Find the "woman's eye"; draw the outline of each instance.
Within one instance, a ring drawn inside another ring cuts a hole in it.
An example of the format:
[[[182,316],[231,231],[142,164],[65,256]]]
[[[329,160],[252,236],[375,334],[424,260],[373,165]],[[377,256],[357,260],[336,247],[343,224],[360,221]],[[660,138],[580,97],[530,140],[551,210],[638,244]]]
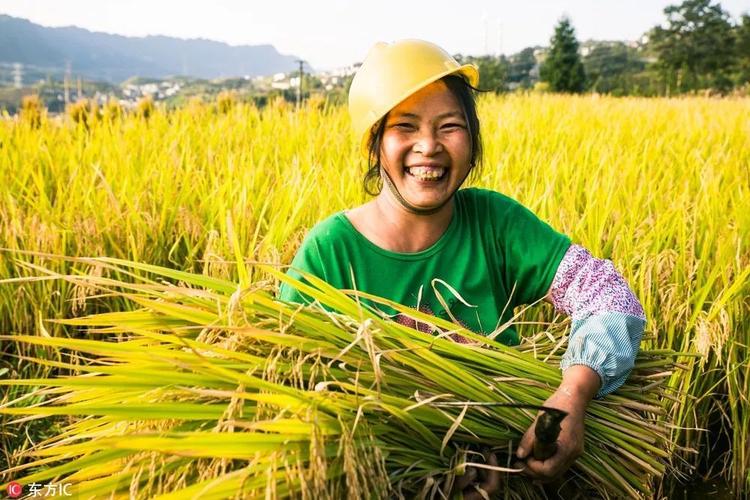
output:
[[[397,123],[393,126],[400,129],[409,130],[415,128],[412,124],[408,123]]]
[[[443,129],[452,130],[462,128],[464,128],[464,125],[459,123],[447,123],[442,126]]]

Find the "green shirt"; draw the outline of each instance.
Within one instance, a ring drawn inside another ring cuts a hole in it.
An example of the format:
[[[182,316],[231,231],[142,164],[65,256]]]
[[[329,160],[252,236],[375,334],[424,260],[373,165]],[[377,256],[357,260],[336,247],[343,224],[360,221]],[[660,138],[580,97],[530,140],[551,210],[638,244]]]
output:
[[[300,269],[321,278],[338,289],[354,289],[352,270],[357,289],[448,319],[449,315],[436,296],[441,294],[454,317],[474,332],[488,334],[510,319],[516,306],[535,302],[546,295],[558,267],[570,244],[569,238],[557,232],[516,201],[492,190],[470,188],[460,190],[455,195],[454,211],[448,227],[439,240],[427,249],[414,253],[397,253],[378,247],[357,231],[343,212],[336,213],[314,226],[303,242],[293,261],[288,274],[299,279],[294,269]],[[282,284],[279,298],[283,301],[305,303],[306,298],[288,285]],[[497,338],[508,344],[518,344],[518,335],[511,327]],[[470,307],[462,303],[446,284],[453,288]],[[378,309],[389,314],[396,312],[379,304]]]

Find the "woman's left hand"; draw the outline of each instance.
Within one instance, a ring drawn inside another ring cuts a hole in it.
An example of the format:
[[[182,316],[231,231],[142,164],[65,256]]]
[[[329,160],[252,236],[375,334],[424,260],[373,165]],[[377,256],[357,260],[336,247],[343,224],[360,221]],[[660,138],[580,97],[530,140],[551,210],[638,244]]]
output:
[[[560,478],[583,452],[584,448],[584,418],[587,405],[596,393],[600,384],[599,376],[591,369],[582,365],[576,365],[569,368],[564,372],[563,379],[558,389],[545,401],[544,406],[560,409],[568,413],[560,425],[561,429],[557,442],[557,450],[554,455],[544,461],[533,459],[533,451],[535,436],[534,430],[536,422],[527,430],[522,439],[516,453],[518,458],[526,462],[519,466],[524,468],[524,474],[541,482],[549,482]]]

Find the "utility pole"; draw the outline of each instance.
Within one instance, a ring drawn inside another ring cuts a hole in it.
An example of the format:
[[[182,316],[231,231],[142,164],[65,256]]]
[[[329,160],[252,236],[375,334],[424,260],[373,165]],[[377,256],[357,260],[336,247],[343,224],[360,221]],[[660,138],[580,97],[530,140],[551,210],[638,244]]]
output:
[[[299,80],[297,88],[296,103],[297,108],[299,108],[301,104],[301,95],[303,75],[304,75],[303,70],[304,60],[298,60],[296,61],[299,65]]]
[[[487,13],[488,12],[484,12],[482,16],[482,22],[484,30],[484,55],[489,55],[489,17]]]
[[[497,48],[497,56],[499,57],[502,55],[503,51],[503,28],[504,26],[502,22],[500,17],[497,18],[498,23],[498,27]]]
[[[70,61],[66,61],[66,68],[64,80],[64,99],[66,108],[70,101],[70,84],[71,72],[72,70]]]
[[[22,63],[13,63],[13,67],[14,85],[16,89],[22,88],[23,80],[23,67]]]

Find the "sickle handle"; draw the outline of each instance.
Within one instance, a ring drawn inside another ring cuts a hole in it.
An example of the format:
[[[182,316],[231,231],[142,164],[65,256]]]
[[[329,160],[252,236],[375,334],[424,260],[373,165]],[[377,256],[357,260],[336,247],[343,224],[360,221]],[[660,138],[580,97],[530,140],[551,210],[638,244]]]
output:
[[[542,461],[551,457],[556,453],[558,448],[557,441],[561,428],[560,423],[568,413],[560,410],[549,409],[540,413],[535,426],[535,441],[533,449],[533,458]]]

